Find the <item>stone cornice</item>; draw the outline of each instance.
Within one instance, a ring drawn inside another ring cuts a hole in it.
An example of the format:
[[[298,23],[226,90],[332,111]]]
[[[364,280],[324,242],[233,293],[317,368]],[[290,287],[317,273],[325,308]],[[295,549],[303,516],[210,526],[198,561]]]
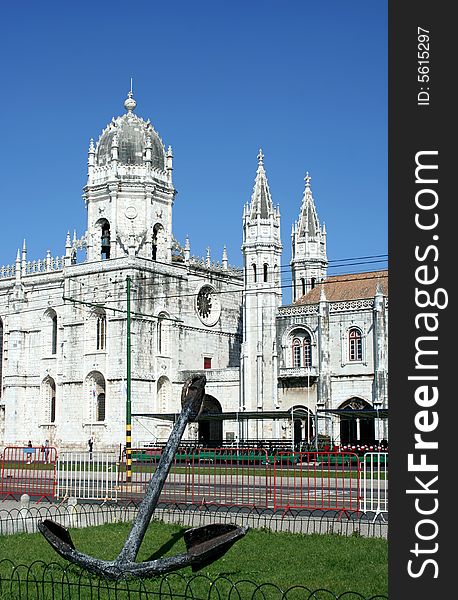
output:
[[[227,337],[232,337],[242,339],[242,334],[218,330],[218,329],[207,328],[203,328],[185,325],[181,323],[179,325],[180,328],[185,329],[189,331],[204,332],[210,334],[214,334]]]
[[[373,309],[374,305],[374,298],[369,298],[367,299],[351,300],[347,301],[328,303],[330,312],[341,312]],[[278,312],[278,317],[306,314],[318,314],[319,308],[319,303],[314,304],[293,305],[279,307]],[[388,308],[388,299],[385,297],[384,307]]]
[[[319,307],[318,303],[313,305],[308,305],[294,306],[294,305],[279,307],[278,312],[278,317],[301,315],[305,314],[310,315],[317,315]]]
[[[196,370],[183,370],[178,372],[178,379],[175,383],[181,383],[187,380],[191,375],[200,374],[205,375],[208,384],[223,382],[233,382],[238,383],[240,378],[240,367],[229,367],[224,369],[205,369],[194,371]]]
[[[349,301],[330,303],[330,308],[329,306],[331,312],[338,312],[351,311],[365,309],[372,309],[374,305],[374,301],[373,297],[368,299],[350,300]]]

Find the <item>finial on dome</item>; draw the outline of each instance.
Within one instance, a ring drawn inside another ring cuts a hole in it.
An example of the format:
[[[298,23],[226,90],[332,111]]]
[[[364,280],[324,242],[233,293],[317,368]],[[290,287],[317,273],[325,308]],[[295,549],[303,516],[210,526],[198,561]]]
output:
[[[258,161],[258,165],[262,165],[263,163],[264,154],[263,153],[261,148],[260,147],[259,152],[257,157]]]
[[[130,91],[128,92],[128,96],[124,103],[124,106],[129,113],[130,113],[134,110],[136,106],[136,102],[133,97],[132,84],[132,77],[131,80]]]

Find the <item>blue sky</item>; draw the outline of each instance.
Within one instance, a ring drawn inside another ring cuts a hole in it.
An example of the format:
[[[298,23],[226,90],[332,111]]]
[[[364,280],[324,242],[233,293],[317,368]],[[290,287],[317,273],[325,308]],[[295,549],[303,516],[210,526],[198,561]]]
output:
[[[241,266],[242,208],[252,193],[259,146],[264,150],[264,162],[274,203],[280,205],[282,223],[283,265],[289,265],[291,224],[298,218],[306,170],[312,175],[312,188],[321,222],[327,223],[329,261],[387,253],[387,1],[235,0],[229,2],[176,0],[172,3],[138,0],[134,3],[116,1],[40,2],[30,1],[4,3],[0,28],[0,53],[2,66],[1,157],[0,265],[13,263],[25,237],[29,260],[43,258],[49,248],[54,256],[63,254],[67,229],[81,237],[87,227],[82,192],[86,176],[88,139],[96,139],[112,117],[124,113],[123,103],[133,76],[137,115],[150,119],[166,145],[171,144],[174,152],[174,182],[178,192],[174,208],[173,234],[182,244],[189,233],[192,254],[203,256],[208,245],[214,259],[220,259],[223,246],[227,245],[230,264]],[[329,269],[329,274],[383,268],[386,262]]]

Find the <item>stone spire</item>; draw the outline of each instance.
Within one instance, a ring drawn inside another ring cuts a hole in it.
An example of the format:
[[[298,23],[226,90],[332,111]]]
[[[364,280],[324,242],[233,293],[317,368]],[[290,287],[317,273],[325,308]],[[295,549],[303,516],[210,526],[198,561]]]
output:
[[[264,155],[261,148],[257,157],[258,161],[258,165],[250,206],[250,215],[251,219],[255,219],[258,215],[262,219],[268,219],[269,217],[274,211],[272,200],[263,163]]]
[[[321,228],[311,188],[311,177],[308,170],[304,178],[305,186],[301,204],[299,217],[292,229],[292,258],[291,262],[293,286],[293,302],[305,294],[326,277],[327,266],[326,241],[326,228]]]
[[[173,153],[172,148],[169,144],[166,155],[166,168],[169,181],[173,180],[172,179],[173,165]]]
[[[119,142],[117,132],[115,131],[112,139],[111,148],[111,161],[114,162],[118,162],[119,158]]]
[[[93,175],[95,163],[95,154],[96,154],[94,142],[93,138],[90,139],[90,140],[88,152],[88,159],[87,163],[88,169],[88,179],[91,179]]]
[[[146,138],[145,147],[144,162],[150,166],[151,166],[152,162],[152,143],[151,138],[148,137]]]
[[[261,148],[257,156],[258,164],[254,185],[250,203],[245,205],[243,217],[244,236],[242,250],[246,250],[250,254],[253,252],[258,255],[258,260],[265,251],[274,252],[270,258],[265,257],[265,262],[269,262],[272,267],[276,260],[273,255],[281,254],[280,225],[280,214],[279,207],[274,207],[264,167],[264,155]],[[258,266],[263,268],[261,262]]]
[[[297,233],[299,237],[303,237],[307,236],[315,238],[320,228],[314,200],[313,197],[310,184],[311,180],[308,170],[304,178],[305,186],[302,202],[300,216],[297,225]]]
[[[185,262],[188,263],[190,259],[190,242],[189,237],[190,236],[186,235],[184,251],[184,254]]]
[[[15,276],[16,284],[19,284],[21,280],[22,271],[21,270],[21,254],[19,249],[18,248],[15,264]]]
[[[21,272],[22,276],[26,276],[27,256],[26,241],[24,238],[23,242],[22,253],[21,268]]]
[[[72,252],[72,245],[71,241],[70,232],[68,231],[67,233],[65,247],[65,255],[64,262],[65,266],[67,266],[71,264]]]

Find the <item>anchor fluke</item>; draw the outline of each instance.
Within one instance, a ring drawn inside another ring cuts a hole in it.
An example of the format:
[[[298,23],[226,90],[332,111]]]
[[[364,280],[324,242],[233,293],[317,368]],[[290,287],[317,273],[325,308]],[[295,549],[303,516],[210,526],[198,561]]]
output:
[[[221,524],[215,523],[192,529],[186,531],[184,535],[184,539],[191,561],[192,570],[196,571],[213,562],[225,554],[234,543],[246,534],[248,528],[229,524]]]
[[[56,522],[48,519],[46,519],[38,523],[38,528],[49,543],[53,546],[55,550],[61,554],[60,550],[74,550],[75,548],[68,529]]]

